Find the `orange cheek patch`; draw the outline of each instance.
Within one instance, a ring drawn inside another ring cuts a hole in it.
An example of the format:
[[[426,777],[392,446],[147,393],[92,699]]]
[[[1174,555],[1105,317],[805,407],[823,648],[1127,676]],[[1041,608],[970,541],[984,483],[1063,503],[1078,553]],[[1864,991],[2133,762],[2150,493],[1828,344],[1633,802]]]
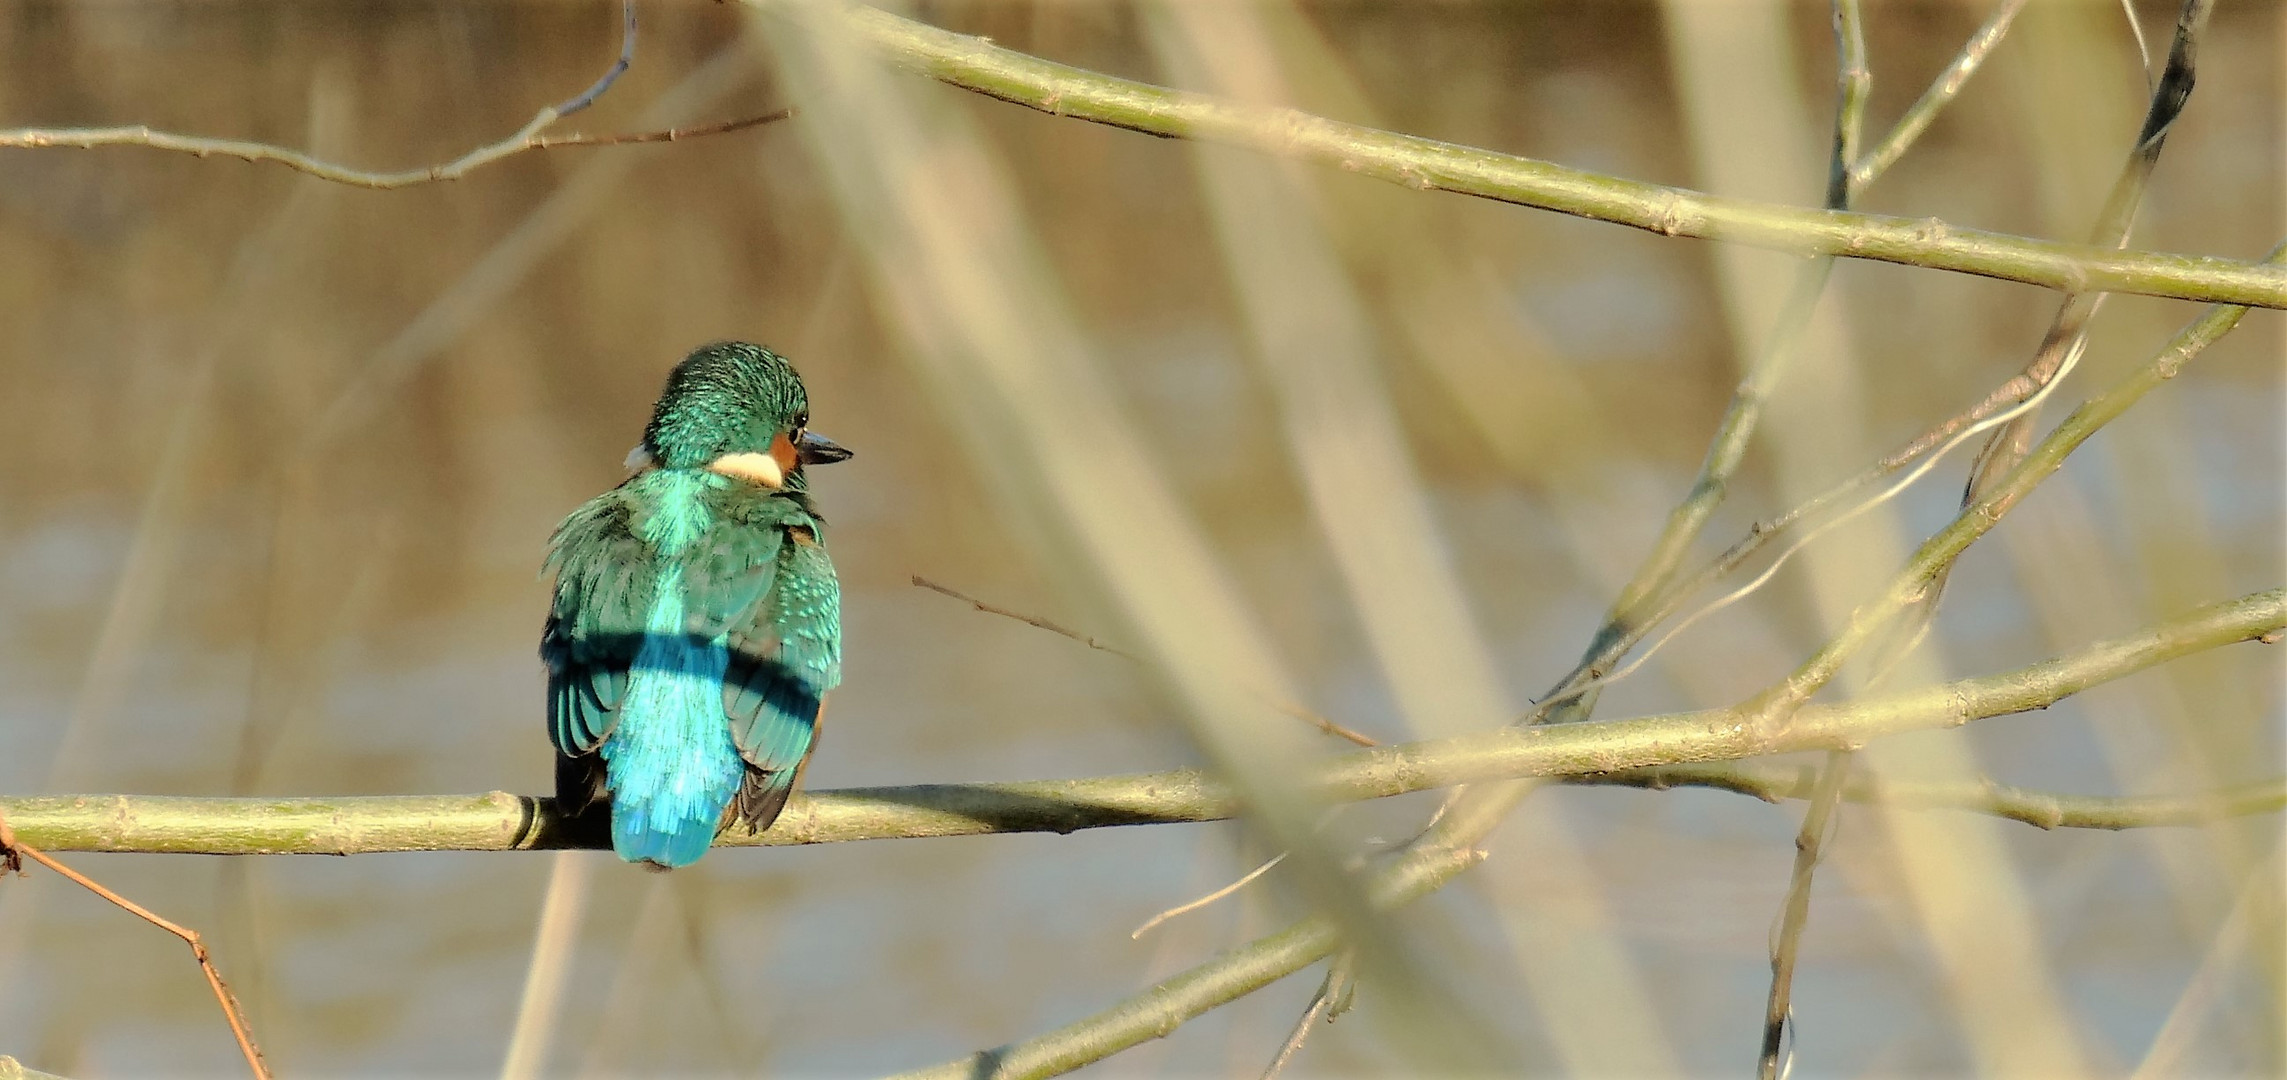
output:
[[[780,432],[774,439],[770,451],[770,456],[778,466],[781,475],[790,473],[796,469],[799,463],[799,452],[787,433]]]

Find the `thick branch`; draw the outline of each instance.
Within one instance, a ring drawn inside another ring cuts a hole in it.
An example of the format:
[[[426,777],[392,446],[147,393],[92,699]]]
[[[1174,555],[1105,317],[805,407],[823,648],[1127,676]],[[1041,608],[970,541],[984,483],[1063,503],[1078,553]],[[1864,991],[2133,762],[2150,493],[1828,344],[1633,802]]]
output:
[[[1861,745],[1872,738],[2042,708],[2090,686],[2198,651],[2278,633],[2287,627],[2287,590],[2276,589],[2211,606],[2123,637],[2017,670],[1849,703],[1811,706],[1774,732],[1750,724],[1747,706],[1608,722],[1504,729],[1336,755],[1318,766],[1314,782],[1329,801],[1353,801],[1486,781],[1587,774]],[[220,799],[156,796],[0,797],[0,811],[29,845],[56,851],[128,851],[222,854],[338,854],[425,850],[498,850],[602,846],[596,821],[563,819],[547,800],[498,792],[463,796],[378,796],[329,799]],[[734,830],[717,842],[726,846],[779,845],[1010,832],[1064,832],[1107,826],[1214,820],[1235,816],[1241,810],[1228,786],[1194,769],[1076,780],[824,791],[795,799],[774,828],[753,838]],[[2276,795],[2243,793],[2200,804],[2250,813],[2279,807]],[[2188,802],[2174,799],[2171,810],[2181,816]],[[2135,815],[2112,812],[2123,825]]]
[[[1333,121],[1288,109],[1239,103],[1069,67],[859,5],[839,9],[841,26],[900,68],[1024,107],[1159,136],[1222,143],[1321,163],[1418,189],[1447,191],[1616,223],[1669,235],[1728,241],[1806,256],[1829,255],[1915,265],[2028,283],[2070,292],[2128,292],[2266,307],[2287,307],[2287,269],[2213,257],[2122,251],[1956,227],[1944,222],[1785,206],[1724,197],[1582,171],[1538,160]],[[756,7],[773,7],[779,0],[746,0]]]

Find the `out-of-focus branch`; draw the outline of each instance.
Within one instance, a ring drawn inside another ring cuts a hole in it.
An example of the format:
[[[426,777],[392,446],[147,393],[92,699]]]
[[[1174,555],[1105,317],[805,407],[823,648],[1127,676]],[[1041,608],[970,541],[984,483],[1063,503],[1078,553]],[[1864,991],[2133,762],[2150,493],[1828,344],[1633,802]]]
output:
[[[1310,1003],[1261,1075],[1261,1080],[1274,1080],[1298,1052],[1315,1024],[1321,1020],[1329,1023],[1350,1007],[1356,988],[1356,979],[1350,954],[1339,954],[1329,964],[1328,969]]]
[[[2027,0],[2002,0],[1964,46],[1953,61],[1902,116],[1882,142],[1856,160],[1850,169],[1853,189],[1862,187],[1897,161],[1978,70],[2005,33]]]
[[[582,92],[552,107],[557,118],[572,115],[589,107],[609,89],[631,66],[638,33],[638,21],[634,0],[623,0],[621,51],[614,63],[593,83]]]
[[[0,148],[90,148],[102,146],[139,146],[188,153],[201,157],[222,156],[253,162],[271,162],[330,181],[367,189],[390,190],[459,179],[477,169],[527,151],[564,147],[669,142],[733,132],[786,119],[792,112],[786,109],[724,122],[658,131],[603,135],[573,134],[550,136],[541,133],[561,116],[549,107],[508,138],[473,150],[449,162],[395,172],[368,171],[315,158],[303,152],[257,142],[200,137],[153,130],[147,126],[0,130]]]
[[[600,146],[673,141],[729,133],[785,119],[792,114],[788,109],[724,122],[658,131],[604,135],[574,134],[548,135],[543,132],[565,117],[586,109],[604,94],[631,65],[637,29],[634,4],[624,3],[622,48],[614,64],[587,89],[561,103],[540,109],[527,123],[503,139],[475,148],[447,162],[398,171],[372,171],[327,161],[301,151],[260,142],[206,137],[155,130],[146,125],[92,128],[34,128],[0,129],[0,148],[36,149],[138,146],[194,155],[273,163],[329,181],[373,190],[393,190],[462,178],[473,171],[527,151],[576,146]]]
[[[1917,809],[1948,809],[1988,814],[2044,829],[2067,828],[2117,830],[2126,828],[2193,825],[2287,809],[2287,777],[2237,785],[2211,792],[2178,795],[2100,796],[2063,794],[1985,782],[1917,783],[1886,781],[1854,770],[1840,791],[1843,801]],[[1675,787],[1703,787],[1753,796],[1770,802],[1808,799],[1815,789],[1819,766],[1755,762],[1734,762],[1653,767],[1564,777],[1567,784],[1628,786],[1659,790]]]
[[[1830,750],[1813,790],[1797,840],[1797,852],[1771,950],[1771,977],[1758,1070],[1759,1080],[1777,1080],[1782,1074],[1782,1050],[1786,1031],[1792,1023],[1791,992],[1800,936],[1807,922],[1812,881],[1853,755],[1849,750]],[[1841,90],[1828,196],[1830,206],[1846,207],[1858,184],[1852,168],[1858,154],[1861,119],[1871,82],[1864,32],[1863,10],[1858,0],[1834,0],[1832,8]],[[1688,620],[1670,633],[1680,633]]]
[[[1800,937],[1807,924],[1811,886],[1816,867],[1822,859],[1844,783],[1852,770],[1852,751],[1829,751],[1814,783],[1802,825],[1799,830],[1788,890],[1779,916],[1771,956],[1772,975],[1758,1061],[1758,1080],[1778,1080],[1785,1072],[1783,1056],[1785,1031],[1793,1022],[1791,1003],[1792,981],[1799,956]]]
[[[255,1080],[270,1080],[271,1074],[245,1019],[243,1010],[219,973],[200,934],[195,931],[169,921],[56,860],[16,836],[4,811],[0,811],[0,875],[22,872],[21,859],[29,858],[116,906],[179,938],[189,947],[217,1002]]]
[[[532,149],[584,146],[608,146],[647,143],[673,142],[735,132],[784,120],[794,116],[792,108],[782,108],[772,112],[718,122],[642,132],[601,135],[577,133],[562,135],[543,135],[535,138]]]
[[[1505,729],[1339,754],[1311,768],[1313,786],[1328,801],[1354,801],[1462,784],[1596,773],[1858,745],[1875,738],[2041,708],[2082,690],[2191,653],[2287,631],[2287,589],[2275,589],[2215,605],[2026,668],[1857,701],[1807,707],[1780,733],[1749,725],[1752,705],[1578,725]],[[497,792],[480,795],[347,797],[334,799],[217,799],[157,796],[0,797],[0,809],[28,841],[50,850],[252,854],[337,854],[422,850],[494,850],[602,846],[598,822],[560,817],[548,800]],[[805,844],[866,839],[1049,831],[1228,818],[1241,809],[1228,786],[1194,769],[1061,781],[877,788],[819,792],[792,800],[777,826],[752,838],[734,831],[720,840],[725,846]],[[2235,813],[2275,808],[2259,796],[2212,803]],[[1758,776],[1708,785],[1726,787],[1779,782]],[[2137,823],[2133,814],[2115,814],[2119,827]]]
[[[1993,479],[1982,495],[1921,546],[1882,595],[1855,609],[1844,629],[1792,673],[1747,704],[1755,724],[1762,728],[1781,723],[1839,672],[1842,665],[1879,637],[1893,617],[1917,601],[1967,547],[1992,529],[2020,501],[2061,466],[2074,449],[2137,402],[2147,392],[2177,375],[2184,365],[2237,325],[2248,309],[2219,304],[2185,327],[2155,358],[2073,412],[2016,465]],[[2273,263],[2287,257],[2287,242],[2271,255]]]
[[[2198,45],[2213,11],[2214,0],[2184,0],[2165,69],[2155,83],[2139,133],[2092,230],[2090,242],[2115,247],[2125,246],[2167,135],[2182,112],[2195,82]],[[1986,399],[1998,406],[2034,395],[2061,377],[2086,344],[2088,325],[2105,298],[2100,292],[2067,296],[2035,356],[2025,369]],[[2030,447],[2030,429],[2037,415],[2029,410],[1992,434],[1975,463],[1962,501],[1966,506],[1983,495],[1988,485],[2018,463]],[[1921,606],[1924,613],[1934,608],[1936,594],[1943,584],[1942,574]]]
[[[0,1055],[0,1080],[65,1080],[61,1076],[29,1068],[23,1065],[16,1059],[7,1055]]]
[[[2107,249],[1955,227],[1944,222],[1793,207],[1723,197],[1583,171],[1538,160],[1333,121],[1290,109],[1242,104],[1059,64],[863,6],[833,4],[845,29],[897,67],[1013,104],[1158,136],[1222,143],[1316,162],[1419,189],[1447,191],[1621,224],[1667,235],[1727,241],[1807,256],[1830,255],[1930,267],[2073,291],[2118,291],[2269,307],[2287,307],[2287,270],[2230,259]],[[781,7],[789,0],[745,0],[759,9]]]
[[[1628,768],[1619,764],[1600,770],[1586,760],[1641,738],[1681,740],[1666,749],[1693,755],[1709,743],[1761,747],[1748,753],[1716,752],[1713,757],[1751,756],[1805,740],[1822,749],[1857,745],[1926,708],[1939,716],[1968,718],[2003,696],[2033,709],[2087,686],[2091,662],[2105,670],[2133,655],[2148,658],[2138,666],[2164,662],[2218,633],[2226,640],[2277,640],[2280,632],[2263,626],[2287,621],[2287,588],[2229,601],[2131,636],[1999,677],[1980,691],[1958,682],[1885,698],[1878,715],[1858,714],[1846,726],[1856,734],[1842,736],[1829,727],[1839,719],[1829,711],[1853,706],[1814,706],[1800,710],[1786,730],[1776,735],[1742,722],[1744,706],[1674,717],[1514,728],[1437,741],[1483,748],[1473,765],[1490,765],[1511,747],[1568,748],[1530,770],[1472,773],[1456,779],[1474,784],[1500,776],[1549,775]],[[1090,1017],[1030,1039],[906,1075],[983,1080],[1054,1075],[1162,1035],[1189,1019],[1299,970],[1334,951],[1337,937],[1325,919],[1312,918],[1230,950]],[[1522,796],[1518,782],[1483,784],[1470,798],[1448,804],[1448,811],[1399,856],[1375,872],[1377,895],[1405,901],[1434,889],[1474,862],[1478,842]],[[1347,755],[1336,763],[1414,750],[1430,743]]]
[[[1331,920],[1314,916],[1213,958],[1098,1013],[1038,1036],[898,1076],[898,1080],[1024,1080],[1059,1075],[1169,1032],[1190,1019],[1287,976],[1333,953],[1341,943]],[[1485,858],[1481,848],[1449,846],[1423,850],[1376,873],[1368,893],[1376,908],[1395,908],[1432,892]]]
[[[1709,584],[1733,572],[1779,535],[1854,499],[1872,486],[1902,471],[1930,449],[1949,442],[1997,415],[2003,406],[2022,402],[2025,386],[2018,386],[2013,396],[2009,388],[2026,377],[2022,373],[1976,405],[1945,420],[1861,472],[1781,514],[1753,523],[1746,535],[1690,577],[1665,590],[1633,612],[1607,623],[1580,664],[1549,692],[1526,721],[1536,722],[1606,679],[1620,659],[1655,627],[1672,617]],[[2188,325],[2144,367],[2074,414],[2048,438],[2038,476],[2024,477],[2022,462],[2014,473],[2009,500],[1974,503],[1938,538],[1965,548],[1976,536],[1957,536],[1957,530],[1972,530],[1980,536],[2021,496],[2056,468],[2065,454],[2159,383],[2172,378],[2183,366],[2235,327],[2248,308],[2218,304]],[[2267,262],[2287,266],[2287,240],[2268,253]],[[1908,595],[1892,613],[1913,602]],[[1957,547],[1944,560],[1959,556]]]
[[[1992,412],[1950,422],[1943,435],[1912,446],[1781,518],[1760,522],[1712,564],[1687,579],[1678,579],[1682,562],[1727,494],[1729,481],[1742,461],[1762,405],[1824,289],[1833,260],[1824,257],[1802,268],[1762,353],[1728,403],[1690,490],[1670,513],[1646,558],[1615,600],[1581,659],[1520,722],[1537,724],[1560,714],[1570,720],[1584,719],[1593,709],[1595,687],[1611,680],[1620,659],[1712,582],[1732,571],[1781,531],[1900,469],[1956,431]],[[1902,155],[1960,90],[2008,28],[2023,0],[2006,0],[1877,146],[1844,171],[1858,142],[1869,84],[1862,41],[1840,37],[1836,131],[1827,195],[1830,209],[1840,210]]]

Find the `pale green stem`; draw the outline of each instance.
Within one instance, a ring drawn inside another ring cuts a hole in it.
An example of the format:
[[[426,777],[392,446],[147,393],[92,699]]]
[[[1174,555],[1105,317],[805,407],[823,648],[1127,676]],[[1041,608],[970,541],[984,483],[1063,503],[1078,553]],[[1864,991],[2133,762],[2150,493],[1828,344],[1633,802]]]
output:
[[[2025,668],[1857,701],[1804,708],[1783,734],[1757,732],[1749,705],[1579,725],[1509,728],[1335,755],[1309,770],[1310,785],[1328,801],[1355,801],[1470,783],[1588,774],[1861,745],[1872,739],[2046,707],[2084,688],[2201,650],[2280,633],[2287,625],[2287,590],[2276,589],[2216,605]],[[494,792],[460,796],[374,796],[304,799],[100,795],[0,797],[0,813],[23,842],[43,850],[253,854],[335,854],[427,850],[498,850],[601,846],[605,839],[592,823],[564,820],[547,800]],[[776,827],[755,837],[732,829],[717,842],[725,846],[807,844],[865,839],[1049,831],[1230,818],[1241,810],[1230,786],[1193,769],[1074,780],[825,791],[794,799]],[[1702,773],[1691,782],[1786,795],[1779,781],[1754,776],[1726,779]],[[2258,812],[2268,804],[2210,798],[2200,805]],[[1657,787],[1655,779],[1599,777],[1596,781]],[[2194,800],[2147,808],[2181,815]]]
[[[1807,256],[1829,255],[1901,263],[2029,283],[2070,292],[2113,291],[2269,307],[2287,307],[2287,270],[2230,259],[2149,252],[2127,252],[1957,227],[1935,219],[1920,220],[1759,203],[1588,172],[1528,158],[1332,121],[1290,109],[1243,104],[1070,67],[862,6],[836,6],[847,30],[895,66],[968,90],[1033,109],[1156,135],[1221,143],[1311,161],[1422,190],[1447,191],[1621,224],[1669,235],[1727,241]],[[787,0],[745,0],[763,10],[782,6]]]

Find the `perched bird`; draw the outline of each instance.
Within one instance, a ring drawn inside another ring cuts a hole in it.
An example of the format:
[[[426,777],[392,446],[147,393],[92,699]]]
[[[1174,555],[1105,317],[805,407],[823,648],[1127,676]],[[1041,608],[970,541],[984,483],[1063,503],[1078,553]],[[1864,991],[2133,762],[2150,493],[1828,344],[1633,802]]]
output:
[[[845,460],[851,452],[809,431],[806,388],[789,361],[755,344],[727,342],[699,347],[673,369],[630,464],[636,474],[572,512],[555,531],[546,567],[556,573],[553,603],[539,650],[548,671],[547,721],[558,757],[557,800],[564,812],[577,814],[608,798],[613,848],[625,860],[664,870],[693,863],[734,822],[757,832],[777,819],[813,749],[824,698],[840,681],[840,592],[804,478],[804,467]]]

